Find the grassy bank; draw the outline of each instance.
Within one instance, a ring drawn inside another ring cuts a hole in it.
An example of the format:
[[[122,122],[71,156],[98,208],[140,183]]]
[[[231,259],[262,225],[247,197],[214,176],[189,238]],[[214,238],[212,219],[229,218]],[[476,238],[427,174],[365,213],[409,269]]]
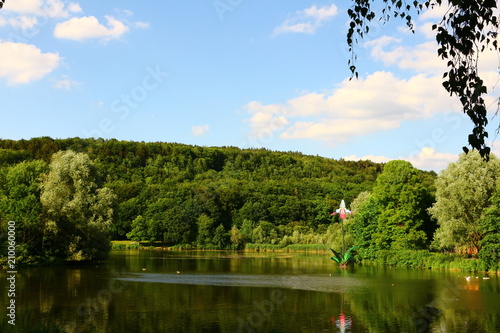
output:
[[[355,257],[363,263],[385,266],[416,268],[462,271],[469,272],[483,272],[500,273],[500,261],[489,268],[483,260],[476,258],[467,258],[460,254],[431,252],[426,250],[403,250],[399,251],[391,250],[379,250],[375,254],[369,258],[359,256]],[[324,244],[292,244],[285,246],[274,244],[267,244],[247,243],[243,251],[270,252],[283,252],[287,253],[300,252],[309,252],[330,254],[329,246]],[[116,250],[125,249],[146,249],[161,248],[171,250],[237,250],[230,248],[224,249],[212,248],[198,248],[191,245],[178,245],[172,246],[162,243],[157,243],[125,241],[112,241],[112,249]]]
[[[291,244],[286,246],[269,244],[263,244],[247,243],[245,246],[245,250],[248,251],[276,252],[310,252],[329,253],[329,246],[322,244]]]
[[[150,249],[159,248],[171,250],[239,250],[235,248],[227,248],[221,249],[214,246],[197,247],[192,245],[171,245],[171,244],[155,242],[156,243],[144,242],[136,242],[128,240],[120,241],[111,241],[112,245],[112,250],[137,249]],[[277,252],[320,252],[329,253],[329,246],[322,244],[291,244],[286,246],[280,245],[247,243],[243,250],[248,251]]]
[[[488,271],[494,273],[500,272],[500,263],[489,267],[486,264],[483,260],[476,258],[467,258],[462,255],[449,253],[436,253],[425,250],[407,250],[401,251],[385,250],[381,250],[376,253],[374,258],[364,259],[363,262],[380,265],[385,265],[397,267],[407,267],[433,269],[451,270],[471,272],[484,272]]]
[[[111,249],[114,250],[133,249],[137,249],[145,247],[149,247],[149,244],[146,245],[141,243],[128,240],[124,240],[126,241],[111,241],[111,245],[112,245]]]

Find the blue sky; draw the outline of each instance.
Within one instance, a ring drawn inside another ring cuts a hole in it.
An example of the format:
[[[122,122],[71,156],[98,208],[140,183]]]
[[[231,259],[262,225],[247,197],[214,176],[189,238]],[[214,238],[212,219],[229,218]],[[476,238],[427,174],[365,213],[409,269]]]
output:
[[[272,150],[292,151],[338,159],[369,159],[379,162],[405,158],[418,168],[439,171],[458,158],[472,128],[470,121],[462,114],[456,98],[450,98],[440,84],[445,67],[436,55],[436,47],[430,26],[444,14],[445,7],[423,13],[415,22],[415,34],[410,33],[402,21],[394,21],[389,24],[372,23],[370,34],[357,46],[359,79],[349,80],[348,59],[346,41],[348,1],[263,1],[259,0],[165,1],[117,1],[7,0],[0,14],[0,139],[18,139],[45,136],[56,138],[79,137],[116,138],[120,140],[176,142],[205,146],[265,147]],[[485,53],[480,64],[489,92],[490,137],[493,150],[499,156],[500,146],[494,135],[499,122],[494,116],[499,90],[498,53]]]

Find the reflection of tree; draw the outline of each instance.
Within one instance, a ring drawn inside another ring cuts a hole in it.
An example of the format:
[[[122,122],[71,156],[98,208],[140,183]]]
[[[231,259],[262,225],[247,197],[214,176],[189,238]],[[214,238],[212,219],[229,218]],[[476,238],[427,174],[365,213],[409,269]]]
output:
[[[474,301],[467,299],[465,295],[459,291],[458,287],[447,279],[424,279],[418,275],[418,271],[413,272],[417,275],[408,276],[401,276],[398,280],[392,274],[386,274],[384,281],[379,284],[376,292],[346,294],[345,301],[350,309],[349,313],[356,321],[356,325],[361,325],[371,332],[453,332],[497,332],[500,324],[500,317],[494,305],[489,311],[485,311],[488,301],[483,294],[469,291],[465,294],[475,297]],[[471,304],[475,304],[476,310],[471,310]],[[384,273],[379,270],[377,275],[381,276]],[[490,290],[493,294],[497,290]]]
[[[22,270],[22,278],[16,279],[16,302],[17,306],[16,311],[16,329],[20,332],[57,332],[54,327],[65,328],[78,327],[78,332],[109,332],[108,327],[110,310],[113,305],[113,299],[104,299],[104,291],[109,290],[109,280],[115,277],[113,272],[106,270],[102,270],[96,275],[95,265],[75,268],[56,267],[46,268],[34,268]],[[0,332],[10,332],[9,326],[0,320]],[[0,301],[0,306],[4,307],[10,299],[2,297]],[[47,327],[55,330],[43,329],[37,330],[38,327]]]
[[[375,287],[376,291],[372,291],[365,293],[355,293],[346,295],[346,302],[349,303],[352,317],[370,332],[421,332],[416,330],[415,321],[411,318],[417,311],[432,300],[433,281],[420,280],[396,280],[395,276],[389,273],[384,273],[379,270],[377,275],[381,277],[376,280],[377,286]]]

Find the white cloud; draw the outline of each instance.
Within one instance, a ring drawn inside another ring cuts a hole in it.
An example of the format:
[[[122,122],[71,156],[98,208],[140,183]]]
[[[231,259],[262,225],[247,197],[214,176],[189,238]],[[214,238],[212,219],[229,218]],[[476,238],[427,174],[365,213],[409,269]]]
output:
[[[344,143],[357,136],[363,136],[377,131],[393,129],[399,127],[399,122],[394,120],[378,119],[340,119],[321,119],[317,121],[305,122],[297,121],[284,132],[280,135],[282,139],[312,139],[324,141],[336,145]]]
[[[428,42],[417,45],[413,47],[404,47],[400,45],[401,41],[402,40],[387,36],[383,36],[379,38],[365,43],[365,46],[372,48],[371,51],[371,55],[374,60],[383,62],[385,66],[395,65],[401,69],[405,69],[412,70],[418,73],[441,74],[446,70],[445,62],[437,56],[437,44],[434,42]],[[393,46],[390,50],[386,50],[389,46]]]
[[[80,86],[81,83],[71,79],[67,76],[65,76],[61,79],[53,82],[52,87],[59,89],[70,90],[76,87]]]
[[[313,6],[297,12],[287,19],[279,26],[274,29],[273,35],[277,35],[285,33],[305,33],[312,34],[326,21],[330,19],[338,13],[338,10],[334,3],[329,6],[327,5],[321,7]]]
[[[440,153],[436,152],[433,148],[429,147],[424,147],[417,156],[410,156],[406,159],[415,167],[422,170],[430,170],[439,171],[446,168],[451,162],[455,162],[458,158],[458,154],[444,153]]]
[[[43,53],[36,46],[22,43],[4,42],[0,42],[0,77],[6,78],[9,85],[24,83],[28,83],[42,78],[51,72],[59,66],[62,59],[57,53]]]
[[[210,128],[210,126],[206,124],[205,125],[197,126],[192,126],[192,134],[196,136],[201,136],[207,133]]]
[[[15,28],[19,28],[24,30],[31,29],[37,25],[38,23],[38,19],[36,16],[32,16],[20,15],[15,17],[11,17],[3,18],[5,17],[0,17],[0,26],[10,25],[11,26]]]
[[[369,154],[371,155],[367,155],[360,157],[356,155],[352,155],[344,156],[343,159],[346,160],[353,161],[357,161],[368,160],[377,163],[386,163],[394,159],[389,157],[383,156],[377,156],[373,155]]]
[[[338,87],[329,93],[310,93],[289,100],[283,104],[276,104],[264,105],[255,101],[248,103],[245,110],[252,115],[246,121],[250,123],[250,137],[257,137],[280,132],[281,139],[310,139],[328,142],[334,145],[348,141],[359,136],[364,136],[379,131],[398,128],[401,122],[428,118],[438,113],[453,109],[457,105],[455,100],[449,97],[445,90],[441,88],[441,82],[438,77],[421,75],[415,76],[407,80],[397,78],[390,72],[375,72],[364,79],[343,81]]]
[[[416,156],[401,157],[395,158],[390,158],[386,156],[382,156],[368,155],[360,157],[355,155],[345,156],[344,159],[347,160],[357,161],[362,160],[370,160],[374,162],[381,163],[385,163],[392,160],[405,160],[409,162],[416,168],[423,170],[432,170],[438,172],[446,168],[451,162],[455,162],[458,158],[457,154],[444,153],[440,153],[436,152],[433,148],[428,147],[424,147]]]
[[[17,0],[15,1],[6,1],[3,10],[19,14],[40,16],[44,16],[54,18],[65,18],[75,13],[80,13],[82,10],[78,3],[74,2],[66,3],[59,0]]]
[[[441,5],[435,5],[430,7],[423,12],[418,17],[420,21],[429,21],[427,20],[439,22],[447,12],[449,9],[449,5],[448,1],[445,0]]]
[[[42,27],[46,25],[49,18],[54,19],[63,18],[67,18],[76,13],[80,13],[82,10],[78,3],[73,2],[69,3],[65,3],[59,0],[18,0],[16,1],[7,1],[0,13],[0,26],[4,26],[9,25],[15,28],[25,30],[31,30],[30,33],[37,33]]]
[[[440,59],[437,54],[437,44],[434,42],[428,42],[409,47],[400,46],[401,40],[387,36],[383,36],[364,44],[371,49],[371,53],[372,59],[383,62],[385,66],[394,65],[401,69],[410,70],[416,73],[424,73],[428,75],[432,75],[441,82],[443,73],[448,71],[444,60]],[[499,96],[495,91],[500,80],[500,74],[498,70],[499,57],[497,52],[487,49],[479,55],[478,66],[479,74],[488,90],[488,95],[484,96],[487,106],[494,105]],[[435,85],[436,89],[445,89],[440,85]],[[497,108],[490,108],[489,112],[495,112]]]
[[[491,149],[491,153],[497,157],[500,158],[500,146],[498,145],[499,143],[497,142],[496,146],[494,141],[490,142],[489,141],[489,145]]]
[[[98,38],[105,42],[120,37],[130,29],[120,21],[110,16],[106,16],[108,28],[101,24],[95,16],[88,16],[87,17],[73,18],[67,21],[57,24],[54,31],[54,37],[80,41],[88,39]]]

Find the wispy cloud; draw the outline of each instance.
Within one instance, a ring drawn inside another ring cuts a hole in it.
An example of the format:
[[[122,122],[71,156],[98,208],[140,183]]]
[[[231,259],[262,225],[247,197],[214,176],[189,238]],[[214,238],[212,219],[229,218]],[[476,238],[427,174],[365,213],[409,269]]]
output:
[[[134,26],[137,28],[144,29],[146,29],[150,27],[150,23],[149,22],[145,22],[137,21],[138,22],[134,22]]]
[[[209,125],[205,124],[206,125],[196,126],[192,126],[192,135],[196,136],[200,136],[204,135],[209,131],[210,127]]]
[[[67,21],[57,24],[54,31],[54,37],[79,41],[91,39],[100,39],[104,42],[121,37],[125,33],[130,30],[125,24],[111,16],[105,16],[107,23],[107,27],[101,24],[95,16],[87,16],[85,17],[77,18],[73,18]]]
[[[318,7],[316,5],[294,13],[279,26],[275,28],[273,34],[274,36],[286,33],[300,33],[313,34],[325,22],[335,16],[338,12],[337,6],[334,3],[329,6],[327,4],[326,6]]]
[[[67,76],[63,76],[61,79],[53,82],[52,87],[56,88],[57,89],[70,90],[81,85],[81,83],[71,79]]]
[[[0,42],[0,77],[6,78],[9,85],[28,83],[42,78],[57,68],[60,64],[62,60],[58,53],[43,53],[40,49],[33,45],[21,43],[5,42]]]

